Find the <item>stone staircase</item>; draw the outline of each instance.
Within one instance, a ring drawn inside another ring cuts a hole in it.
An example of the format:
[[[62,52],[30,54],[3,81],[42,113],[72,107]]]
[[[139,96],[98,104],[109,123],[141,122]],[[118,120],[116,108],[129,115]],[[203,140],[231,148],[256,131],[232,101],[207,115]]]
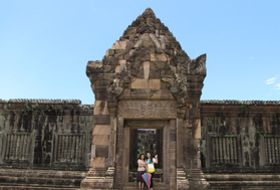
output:
[[[165,184],[161,183],[155,183],[154,185],[154,189],[159,190],[169,190],[166,186]],[[138,190],[136,183],[131,183],[127,185],[126,185],[123,190]]]
[[[207,173],[209,174],[205,174],[205,178],[206,178],[210,185],[209,190],[240,190],[247,189],[262,190],[266,189],[273,190],[279,190],[280,188],[280,174],[268,174],[262,173],[264,174],[258,173],[260,174],[252,173],[239,173],[231,174],[227,173],[223,174],[222,173],[218,174],[213,174]]]
[[[46,170],[22,169],[0,169],[0,190],[33,190],[31,189],[38,190],[36,189],[45,190],[49,190],[53,189],[54,190],[79,189],[81,180],[85,177],[86,172],[80,171],[68,171]]]
[[[186,177],[186,173],[183,168],[177,168],[177,188],[178,190],[182,190],[189,189],[189,182],[187,178]]]
[[[201,169],[192,169],[188,171],[188,178],[190,185],[190,189],[195,190],[203,190],[208,189],[206,188],[210,185],[209,184],[206,180],[204,174]]]

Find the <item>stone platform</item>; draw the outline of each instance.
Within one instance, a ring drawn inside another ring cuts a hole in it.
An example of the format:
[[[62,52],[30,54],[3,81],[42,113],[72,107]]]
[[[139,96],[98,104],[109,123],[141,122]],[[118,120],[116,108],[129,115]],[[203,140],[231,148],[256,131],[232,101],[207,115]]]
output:
[[[46,170],[22,169],[0,169],[0,190],[19,190],[28,189],[28,190],[35,189],[46,190],[55,189],[53,190],[79,189],[81,180],[86,176],[86,172],[80,171],[68,171]]]
[[[280,188],[280,174],[262,174],[258,173],[254,174],[250,173],[244,173],[224,174],[220,173],[222,174],[204,174],[207,180],[210,185],[209,190],[263,190],[267,189],[272,190],[279,190]]]

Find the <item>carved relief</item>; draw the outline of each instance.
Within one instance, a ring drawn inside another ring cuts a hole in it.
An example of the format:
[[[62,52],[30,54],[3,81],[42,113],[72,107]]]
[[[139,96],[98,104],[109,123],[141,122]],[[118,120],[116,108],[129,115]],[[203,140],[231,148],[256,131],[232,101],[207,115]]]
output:
[[[58,168],[66,167],[65,164],[63,167],[64,160],[68,162],[67,168],[74,167],[75,164],[83,167],[88,164],[85,158],[87,153],[85,148],[89,142],[90,138],[84,133],[91,131],[91,127],[93,115],[92,110],[92,106],[80,106],[80,101],[76,101],[42,100],[10,100],[6,102],[0,102],[0,123],[4,123],[3,127],[0,130],[0,134],[4,136],[0,143],[1,150],[0,153],[0,164],[2,157],[3,165],[7,165],[11,164],[14,168],[19,165],[26,166],[46,167],[59,162]],[[65,138],[58,140],[58,135],[64,135]],[[77,158],[78,152],[83,149],[79,159]],[[60,156],[58,160],[56,159],[56,155]],[[2,109],[2,105],[6,105],[4,109]],[[80,146],[79,150],[76,149]]]
[[[153,13],[148,11],[142,16],[138,17],[126,31],[122,37],[113,45],[112,49],[108,50],[102,61],[89,62],[87,69],[87,74],[92,83],[94,92],[98,95],[98,86],[97,81],[102,80],[108,81],[106,85],[101,89],[106,89],[109,103],[108,107],[116,107],[117,101],[125,89],[132,88],[132,89],[143,88],[156,90],[160,90],[160,86],[158,82],[154,83],[151,79],[158,79],[167,84],[168,88],[173,95],[177,102],[177,106],[180,111],[188,109],[186,103],[193,93],[200,95],[203,84],[203,80],[206,75],[206,69],[205,65],[206,57],[205,53],[192,61],[185,52],[181,49],[180,45],[164,25],[155,17]]]

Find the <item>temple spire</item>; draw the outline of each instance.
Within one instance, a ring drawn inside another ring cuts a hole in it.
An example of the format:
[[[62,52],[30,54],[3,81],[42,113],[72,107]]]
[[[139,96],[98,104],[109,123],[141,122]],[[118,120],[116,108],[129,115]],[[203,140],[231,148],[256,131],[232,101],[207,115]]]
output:
[[[147,8],[147,10],[146,8],[142,15],[143,16],[151,17],[155,17],[155,13],[154,12],[151,8]]]

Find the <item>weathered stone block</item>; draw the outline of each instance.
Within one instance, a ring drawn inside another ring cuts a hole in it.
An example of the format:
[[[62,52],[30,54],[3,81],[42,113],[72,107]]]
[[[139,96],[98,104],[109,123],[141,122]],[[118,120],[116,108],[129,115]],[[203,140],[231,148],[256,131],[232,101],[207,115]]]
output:
[[[91,162],[91,166],[94,168],[105,168],[106,166],[105,161],[105,157],[94,157],[96,158],[92,158]]]
[[[109,137],[111,136],[108,135],[94,135],[93,138],[93,143],[96,145],[109,145],[110,141]]]
[[[99,124],[95,125],[95,126],[93,130],[93,135],[109,135],[111,132],[111,125],[102,125]]]
[[[108,145],[96,145],[95,148],[95,156],[98,157],[102,157],[107,158],[108,156],[109,149]]]
[[[169,136],[170,140],[171,141],[175,141],[176,142],[177,135],[176,134],[176,130],[170,130],[170,135],[169,133],[170,138]]]
[[[112,49],[126,49],[126,48],[128,41],[129,40],[126,40],[122,41],[117,41],[113,44]]]
[[[169,60],[168,56],[167,55],[162,53],[163,54],[151,54],[151,61],[161,61],[165,62]]]
[[[94,115],[109,115],[109,113],[107,105],[107,101],[96,100],[95,103],[94,111]]]
[[[146,89],[159,90],[160,88],[160,83],[161,83],[159,79],[135,79],[131,84],[131,89]]]
[[[95,123],[97,125],[106,125],[110,124],[110,115],[94,115]]]
[[[104,89],[99,89],[99,91],[96,91],[95,96],[96,100],[107,100],[108,96],[108,93],[106,88],[102,88]]]

